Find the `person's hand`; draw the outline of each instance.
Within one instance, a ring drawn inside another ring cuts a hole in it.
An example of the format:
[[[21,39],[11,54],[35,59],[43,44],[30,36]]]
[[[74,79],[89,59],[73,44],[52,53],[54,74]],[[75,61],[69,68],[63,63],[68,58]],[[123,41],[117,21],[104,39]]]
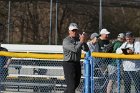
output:
[[[80,42],[87,42],[87,35],[84,31],[82,35],[80,33]]]
[[[80,34],[79,35],[80,42],[82,42],[83,44],[84,40],[84,36]]]
[[[88,37],[87,33],[83,32],[83,34],[85,38],[85,42],[87,42],[88,38]]]
[[[134,53],[133,50],[129,49],[127,49],[127,53],[129,54],[133,54]]]

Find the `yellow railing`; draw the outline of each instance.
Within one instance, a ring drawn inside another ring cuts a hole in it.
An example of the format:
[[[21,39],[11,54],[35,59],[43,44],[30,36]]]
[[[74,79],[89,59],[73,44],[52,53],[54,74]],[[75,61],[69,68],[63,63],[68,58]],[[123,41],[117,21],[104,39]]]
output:
[[[39,53],[31,53],[25,52],[27,53],[13,52],[8,52],[0,51],[0,56],[5,56],[17,58],[32,58],[45,59],[63,59],[63,54],[56,54],[50,53],[52,54],[48,53],[47,54]],[[82,54],[81,57],[84,58],[84,54]]]
[[[25,52],[27,53],[13,52],[8,52],[0,51],[0,56],[6,56],[18,58],[31,58],[46,59],[63,59],[63,54],[55,54],[49,53],[45,54],[41,53],[31,53]],[[96,52],[92,53],[93,58],[94,57],[107,58],[122,59],[140,59],[140,54],[136,54],[126,55],[122,54],[110,53],[103,53]],[[82,54],[81,57],[84,58],[84,55],[86,54]]]
[[[101,53],[96,52],[92,53],[93,58],[94,57],[107,58],[121,59],[137,59],[135,60],[140,59],[140,54],[135,54],[127,55],[123,54],[109,53]]]

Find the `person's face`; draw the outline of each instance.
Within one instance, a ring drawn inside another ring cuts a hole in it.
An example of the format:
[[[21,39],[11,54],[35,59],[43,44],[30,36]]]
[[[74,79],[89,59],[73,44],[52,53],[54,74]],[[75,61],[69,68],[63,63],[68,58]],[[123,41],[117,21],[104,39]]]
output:
[[[125,42],[125,38],[121,38],[121,42]]]
[[[98,42],[98,38],[96,37],[95,36],[92,40],[92,43],[94,43]]]
[[[126,37],[126,42],[130,43],[131,45],[133,43],[134,39],[133,37]]]
[[[119,41],[124,42],[125,42],[125,38],[118,38]]]
[[[70,37],[77,37],[78,35],[78,29],[72,29],[74,30],[69,30],[69,33]]]
[[[102,34],[101,37],[103,39],[108,39],[109,35],[107,34]]]

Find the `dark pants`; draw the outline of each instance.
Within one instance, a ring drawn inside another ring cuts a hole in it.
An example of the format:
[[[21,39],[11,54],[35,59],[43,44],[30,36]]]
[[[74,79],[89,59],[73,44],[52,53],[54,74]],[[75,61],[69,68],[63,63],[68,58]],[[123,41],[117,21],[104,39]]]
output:
[[[124,90],[125,92],[123,93],[131,93],[131,83],[133,80],[134,84],[136,91],[135,93],[140,93],[140,73],[135,71],[124,71]]]
[[[5,86],[1,83],[4,83],[8,74],[8,69],[6,68],[1,69],[0,67],[0,91],[5,91]]]
[[[63,62],[63,67],[65,78],[65,82],[66,80],[67,87],[64,92],[65,93],[75,93],[75,90],[78,86],[80,82],[81,74],[81,66],[80,62]]]

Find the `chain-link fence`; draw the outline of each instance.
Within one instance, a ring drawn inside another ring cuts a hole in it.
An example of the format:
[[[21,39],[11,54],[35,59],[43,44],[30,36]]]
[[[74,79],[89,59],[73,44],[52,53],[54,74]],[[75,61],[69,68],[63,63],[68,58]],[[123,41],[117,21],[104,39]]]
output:
[[[90,84],[85,86],[85,88],[88,87],[86,91],[83,93],[140,93],[140,63],[139,59],[136,59],[140,56],[138,55],[130,55],[114,55],[114,58],[112,53],[112,55],[107,54],[103,56],[101,53],[100,55],[96,55],[96,57],[94,58],[89,57],[89,59],[85,59],[89,62],[88,64],[90,65],[89,70],[89,72],[85,75],[87,76],[91,77],[90,78],[89,82],[91,82]],[[117,57],[122,57],[121,59],[117,59]],[[115,57],[116,56],[116,59],[114,59]],[[127,58],[124,57],[127,56]],[[87,79],[87,77],[84,78]],[[85,83],[87,84],[86,81]],[[104,57],[101,57],[102,56]]]
[[[110,91],[110,93],[129,93],[130,90],[131,92],[132,93],[139,93],[140,87],[139,89],[140,72],[139,55],[121,55],[106,53],[106,55],[104,56],[99,58],[99,55],[94,58],[90,57],[85,59],[83,65],[83,61],[81,61],[82,67],[82,75],[81,82],[79,86],[76,90],[76,93],[107,93],[107,91]],[[0,74],[0,85],[1,91],[13,93],[17,92],[30,93],[39,93],[43,92],[48,93],[63,93],[63,92],[66,87],[63,71],[62,64],[63,60],[54,59],[56,60],[48,59],[27,58],[21,58],[24,57],[18,58],[12,58],[12,61],[9,67],[9,70],[5,68],[4,63],[1,63],[6,61],[5,57],[2,56],[7,55],[3,53],[2,55],[1,53]],[[12,53],[14,54],[8,53],[12,56],[16,56],[19,57],[20,53]],[[131,70],[132,66],[133,67],[137,68],[135,70]],[[25,55],[27,54],[25,53],[21,53]],[[128,70],[125,70],[127,66]],[[100,53],[100,57],[101,55],[103,53]],[[28,55],[28,57],[30,56],[32,55]],[[49,55],[44,54],[47,56]],[[124,57],[127,56],[127,58]]]
[[[3,86],[5,87],[1,90],[4,91],[15,92],[33,93],[41,93],[39,92],[48,93],[63,93],[64,90],[66,86],[63,72],[62,63],[64,61],[60,60],[55,60],[37,59],[18,58],[20,59],[15,58],[17,59],[12,59],[12,61],[9,67],[9,73],[6,80],[7,81],[1,82],[2,87]],[[83,90],[83,75],[81,81],[81,82],[79,86],[76,91],[78,92],[76,93],[81,93]],[[81,63],[82,65],[82,62]],[[6,79],[6,76],[5,77]]]

